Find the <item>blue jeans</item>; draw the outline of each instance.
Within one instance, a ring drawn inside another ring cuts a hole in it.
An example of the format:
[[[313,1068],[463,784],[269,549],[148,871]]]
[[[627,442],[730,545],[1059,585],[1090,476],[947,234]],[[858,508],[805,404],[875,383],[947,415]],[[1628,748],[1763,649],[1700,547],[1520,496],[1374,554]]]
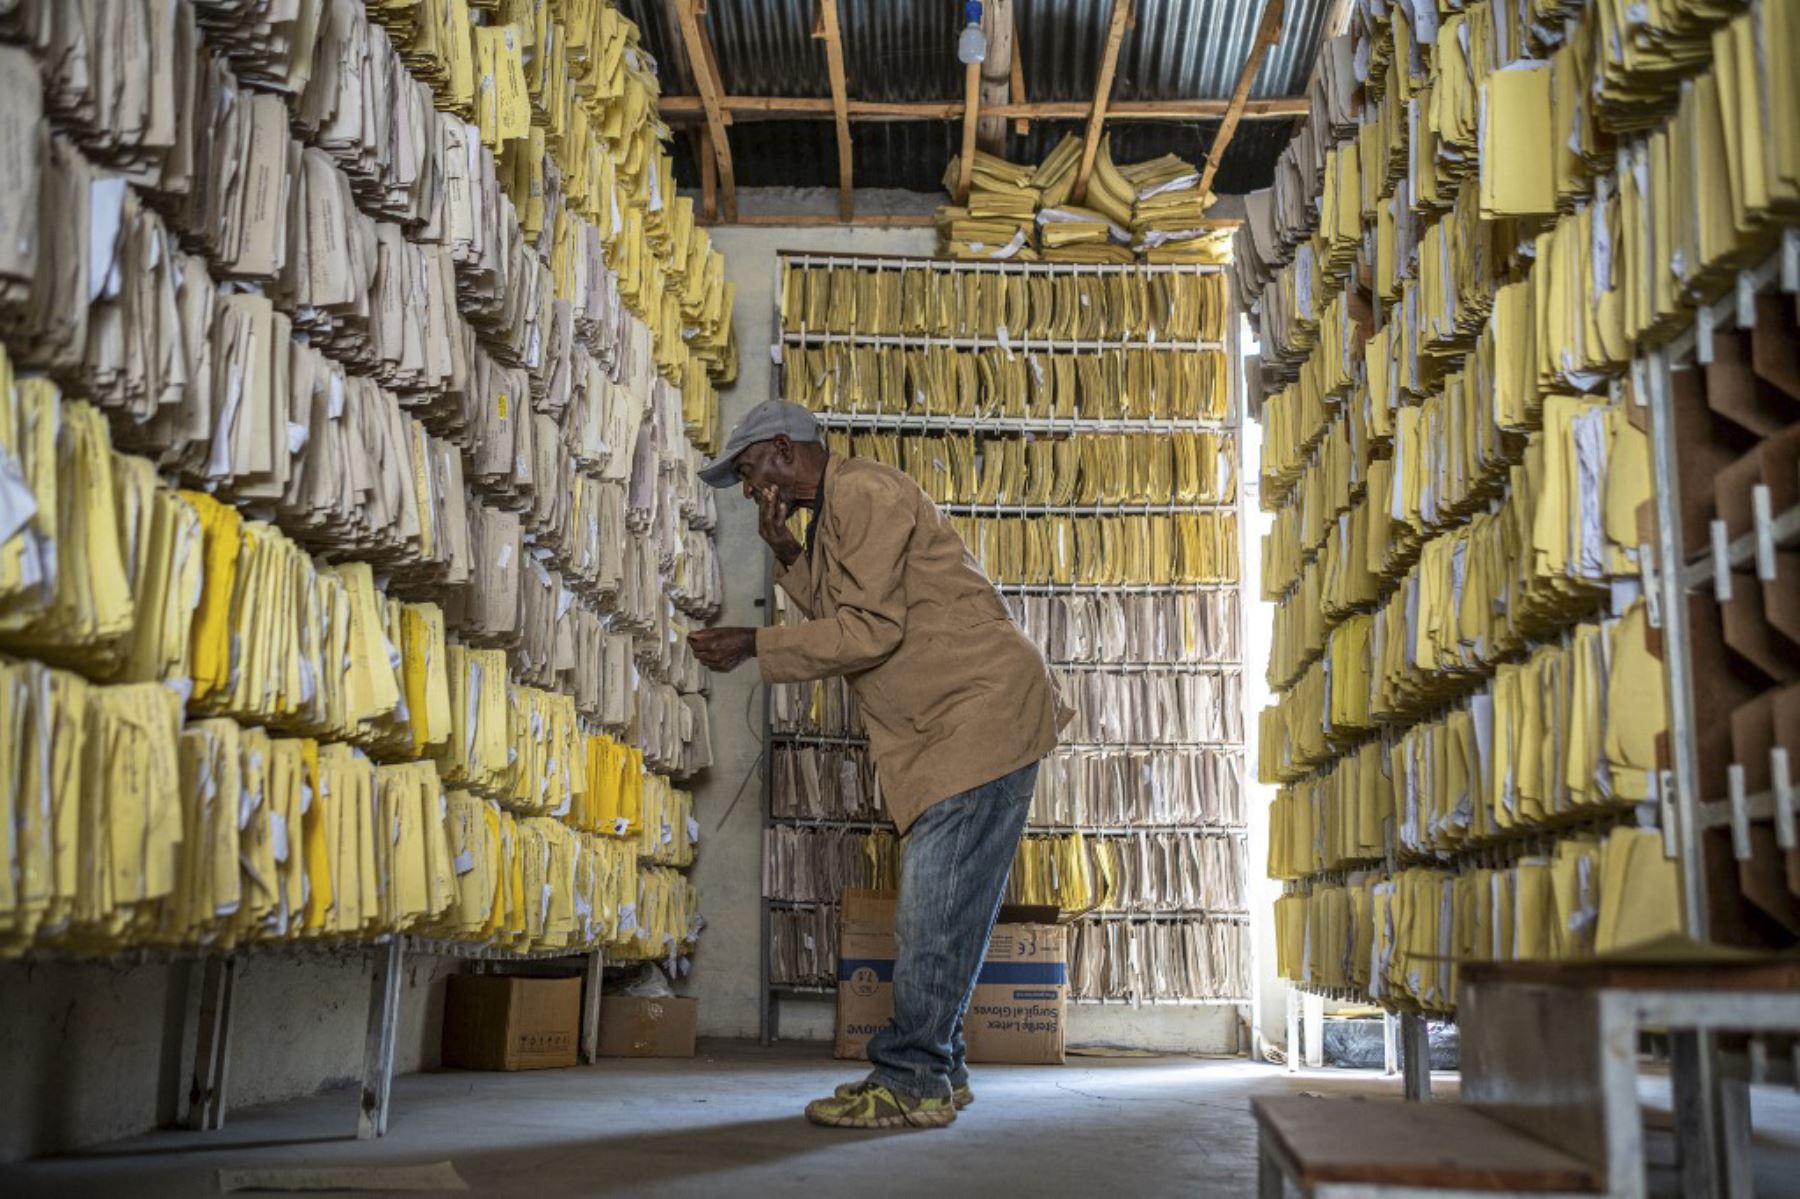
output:
[[[898,1093],[923,1097],[946,1097],[967,1081],[962,1023],[1004,894],[1006,882],[1027,821],[1039,767],[1037,763],[933,805],[918,818],[905,836],[896,924],[897,953],[893,976],[894,1016],[869,1040],[866,1051],[873,1068],[868,1079]]]

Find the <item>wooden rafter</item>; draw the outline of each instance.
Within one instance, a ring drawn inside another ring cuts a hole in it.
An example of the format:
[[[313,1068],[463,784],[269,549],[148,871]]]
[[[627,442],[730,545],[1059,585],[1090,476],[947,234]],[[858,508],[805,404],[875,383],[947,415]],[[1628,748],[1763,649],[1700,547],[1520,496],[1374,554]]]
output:
[[[1125,30],[1131,14],[1131,0],[1112,0],[1107,37],[1101,60],[1095,91],[1088,114],[1081,158],[1072,195],[1078,203],[1085,200],[1089,181],[1097,154],[1101,134],[1108,107],[1117,61]]]
[[[728,125],[742,119],[828,119],[836,116],[832,99],[825,97],[722,96],[719,101]],[[958,101],[888,102],[848,99],[847,112],[850,122],[961,121],[965,105]],[[1108,117],[1145,121],[1188,121],[1223,118],[1231,105],[1228,99],[1192,99],[1167,101],[1119,101],[1107,105]],[[1088,117],[1092,106],[1079,100],[982,104],[982,113],[1018,119],[1079,119]],[[1289,119],[1309,114],[1309,101],[1305,96],[1246,100],[1240,119]],[[703,98],[696,95],[672,95],[658,99],[658,112],[667,122],[682,124],[705,119]]]
[[[1268,0],[1248,57],[1240,73],[1224,119],[1209,151],[1199,188],[1202,197],[1209,192],[1221,161],[1241,119],[1251,86],[1266,54],[1279,40],[1284,13],[1285,0]]]
[[[843,221],[850,221],[854,215],[852,146],[849,126],[847,88],[837,0],[819,0],[818,31],[815,35],[825,42],[833,115],[835,123],[839,166],[839,211]]]
[[[703,131],[697,128],[691,131],[693,153],[701,165],[702,181],[702,203],[701,214],[705,220],[716,220],[718,216],[717,175],[717,163],[712,154],[710,145]]]
[[[981,63],[971,63],[965,67],[965,96],[963,110],[962,137],[956,198],[959,203],[966,202],[970,191],[973,157],[976,150],[976,137],[980,106],[981,76]]]
[[[737,214],[735,176],[726,129],[727,115],[720,102],[724,92],[709,38],[700,22],[701,10],[700,0],[676,0],[684,45],[700,95],[712,151],[723,192],[723,203],[726,219],[735,221]]]

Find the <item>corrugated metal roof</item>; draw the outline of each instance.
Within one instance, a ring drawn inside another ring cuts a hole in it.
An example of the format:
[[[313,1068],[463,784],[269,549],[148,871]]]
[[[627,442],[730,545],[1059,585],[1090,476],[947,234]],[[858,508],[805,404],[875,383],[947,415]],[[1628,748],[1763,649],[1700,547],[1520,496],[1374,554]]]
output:
[[[1231,95],[1267,0],[1139,0],[1120,49],[1113,94],[1119,100],[1223,99]],[[962,70],[953,53],[963,7],[958,0],[839,0],[849,96],[872,101],[955,100],[962,95]],[[829,96],[824,46],[811,36],[817,0],[708,0],[706,22],[726,91],[734,95]],[[1086,101],[1093,93],[1112,0],[1014,0],[1027,95],[1033,100]],[[836,139],[829,121],[745,121],[734,122],[729,133],[739,185],[836,186]],[[959,130],[949,122],[854,123],[855,182],[864,186],[936,191],[946,163],[959,147]],[[1281,39],[1260,68],[1251,93],[1258,98],[1302,93],[1333,0],[1289,0]],[[1292,125],[1287,121],[1251,121],[1241,125],[1220,169],[1216,190],[1234,194],[1267,185]],[[1219,122],[1136,122],[1108,119],[1116,159],[1126,163],[1171,151],[1202,162]],[[666,92],[694,93],[667,0],[621,0],[621,9],[643,28],[646,46],[662,65]],[[1024,139],[1009,131],[1008,156],[1032,162],[1079,122],[1037,121]],[[677,139],[677,172],[684,185],[698,181],[686,139]]]

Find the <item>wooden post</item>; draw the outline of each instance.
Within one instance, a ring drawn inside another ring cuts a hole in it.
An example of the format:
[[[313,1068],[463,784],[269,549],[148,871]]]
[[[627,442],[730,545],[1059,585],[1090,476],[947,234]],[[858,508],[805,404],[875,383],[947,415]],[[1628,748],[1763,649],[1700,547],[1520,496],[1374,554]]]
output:
[[[959,203],[966,203],[970,191],[973,157],[976,150],[976,138],[981,82],[981,64],[969,64],[965,70],[965,93],[962,137],[956,198]]]
[[[985,107],[1001,104],[1017,97],[1011,95],[1017,58],[1014,37],[1015,26],[1012,0],[986,0],[983,6],[982,26],[987,36],[987,56],[981,67],[982,82],[981,99]],[[990,110],[979,118],[977,130],[977,146],[990,153],[1004,155],[1006,148],[1006,117]]]
[[[839,213],[842,220],[848,223],[854,215],[853,184],[852,180],[853,158],[848,113],[847,86],[839,21],[837,0],[819,0],[819,34],[825,44],[839,162]]]
[[[678,0],[678,11],[683,40],[699,90],[713,152],[724,194],[724,210],[727,220],[735,220],[737,213],[734,170],[726,130],[726,114],[720,102],[723,91],[709,41],[699,21],[700,9],[699,0]]]
[[[1107,39],[1103,52],[1094,96],[1090,107],[1081,158],[1073,191],[1073,198],[1077,204],[1085,201],[1089,181],[1096,157],[1108,105],[1122,39],[1131,14],[1131,0],[1112,0]]]

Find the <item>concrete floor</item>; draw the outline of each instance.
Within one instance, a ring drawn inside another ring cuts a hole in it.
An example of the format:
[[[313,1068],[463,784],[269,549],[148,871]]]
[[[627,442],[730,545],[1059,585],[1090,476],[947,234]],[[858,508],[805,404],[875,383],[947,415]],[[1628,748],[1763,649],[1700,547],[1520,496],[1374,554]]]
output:
[[[1173,1195],[1254,1195],[1255,1139],[1247,1101],[1254,1096],[1290,1093],[1398,1095],[1398,1079],[1333,1070],[1295,1075],[1235,1059],[1070,1057],[1065,1067],[981,1066],[973,1079],[979,1100],[948,1131],[859,1133],[812,1128],[800,1115],[804,1103],[856,1074],[812,1044],[765,1050],[737,1042],[715,1042],[690,1061],[611,1061],[593,1068],[523,1074],[436,1073],[397,1079],[390,1135],[367,1145],[354,1141],[355,1094],[343,1091],[231,1113],[225,1130],[212,1134],[157,1132],[75,1155],[0,1168],[0,1195],[188,1197],[218,1193],[217,1170],[227,1168],[411,1164],[450,1160],[474,1193],[497,1195],[818,1196]],[[1778,1095],[1786,1141],[1763,1143],[1771,1183],[1800,1176],[1800,1103]],[[1454,1077],[1438,1076],[1438,1095],[1454,1094]]]

